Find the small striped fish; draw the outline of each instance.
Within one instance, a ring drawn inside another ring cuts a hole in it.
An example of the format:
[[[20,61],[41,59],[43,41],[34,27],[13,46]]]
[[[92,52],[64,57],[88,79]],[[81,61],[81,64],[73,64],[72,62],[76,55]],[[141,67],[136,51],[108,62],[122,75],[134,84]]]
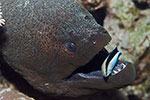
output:
[[[106,82],[107,80],[113,71],[113,70],[117,63],[120,55],[121,55],[121,52],[118,51],[117,46],[112,50],[113,51],[109,53],[109,54],[104,61],[102,65],[102,73],[105,80]]]

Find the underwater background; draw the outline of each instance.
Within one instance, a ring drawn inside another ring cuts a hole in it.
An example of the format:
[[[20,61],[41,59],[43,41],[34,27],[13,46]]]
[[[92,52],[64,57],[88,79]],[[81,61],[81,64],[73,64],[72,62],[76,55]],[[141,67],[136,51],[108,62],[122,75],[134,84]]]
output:
[[[98,13],[99,9],[102,9],[101,11],[101,12],[106,11],[104,10],[105,6],[107,10],[106,15],[102,24],[112,37],[112,40],[106,48],[111,51],[113,47],[117,44],[119,48],[123,54],[122,59],[124,59],[133,63],[136,68],[136,72],[137,74],[136,79],[133,84],[124,88],[120,89],[121,92],[127,96],[129,100],[150,100],[150,0],[80,0],[82,3],[89,11]],[[95,16],[101,16],[102,12],[98,14]]]

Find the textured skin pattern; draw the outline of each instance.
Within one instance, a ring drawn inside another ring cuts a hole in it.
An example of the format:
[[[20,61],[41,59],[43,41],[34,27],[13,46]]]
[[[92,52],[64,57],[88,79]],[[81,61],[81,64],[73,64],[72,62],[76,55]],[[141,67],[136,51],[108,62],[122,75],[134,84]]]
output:
[[[26,68],[33,70],[47,77],[48,79],[53,81],[65,78],[66,77],[71,74],[74,70],[80,66],[85,64],[99,51],[110,41],[110,37],[106,31],[99,25],[95,21],[91,15],[78,3],[74,0],[66,0],[62,2],[62,0],[4,0],[0,0],[2,3],[2,7],[3,15],[6,21],[7,34],[8,40],[5,45],[3,49],[3,54],[5,57],[6,61],[16,69],[22,73],[20,74],[27,74],[22,71]],[[65,43],[72,42],[76,45],[76,51],[72,52],[68,51],[65,47]],[[92,45],[92,41],[96,41],[96,45]]]

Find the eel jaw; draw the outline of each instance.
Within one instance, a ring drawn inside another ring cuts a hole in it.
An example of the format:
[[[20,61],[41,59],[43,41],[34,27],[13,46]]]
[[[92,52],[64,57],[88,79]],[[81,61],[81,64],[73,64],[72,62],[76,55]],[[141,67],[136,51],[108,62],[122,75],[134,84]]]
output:
[[[73,88],[90,89],[98,89],[102,90],[115,89],[121,88],[130,84],[135,80],[136,75],[134,66],[130,62],[118,61],[118,63],[115,67],[113,73],[112,71],[113,76],[112,74],[107,81],[107,83],[103,77],[102,72],[101,70],[97,70],[92,72],[86,73],[77,73],[71,76],[69,79],[65,80],[64,84],[65,84],[72,87]]]
[[[135,67],[130,62],[122,61],[117,61],[117,63],[113,69],[109,77],[109,79],[107,79],[107,82],[103,77],[102,70],[100,66],[102,66],[102,64],[108,55],[109,54],[106,49],[102,49],[98,54],[97,58],[95,60],[95,57],[87,64],[84,66],[82,66],[75,70],[70,76],[65,79],[64,79],[63,83],[66,85],[76,88],[94,89],[100,89],[104,90],[109,89],[113,89],[120,88],[127,85],[132,83],[135,79],[136,75],[135,71]],[[100,63],[95,64],[95,62],[93,62],[93,60],[98,62]],[[91,62],[94,63],[92,66]],[[90,70],[90,71],[88,70],[89,68]]]
[[[100,70],[95,70],[97,71],[93,71],[88,73],[77,73],[73,75],[73,76],[69,78],[69,80],[73,80],[76,79],[74,80],[85,79],[100,79],[104,78],[105,81],[105,78],[108,78],[106,77],[103,77],[102,71]],[[123,72],[123,68],[124,69],[127,67],[128,63],[126,62],[122,62],[118,61],[118,62],[112,71],[110,76],[109,77],[115,75],[119,74],[122,70]]]
[[[111,59],[113,60],[110,60],[110,64],[109,64],[106,66],[106,62],[107,62],[110,55],[110,53],[108,53],[108,51],[104,48],[90,61],[86,65],[82,66],[77,69],[70,75],[65,79],[69,79],[68,80],[75,78],[76,76],[80,76],[77,78],[81,79],[79,77],[87,78],[87,79],[91,78],[95,79],[93,78],[101,78],[103,77],[106,82],[111,75],[115,75],[122,71],[127,65],[127,63],[125,62],[120,63],[118,60],[118,59],[121,54],[117,49],[117,48],[116,46],[112,52],[114,52],[114,50],[116,50],[116,54],[119,53],[118,57],[117,55],[113,55],[115,56]],[[106,67],[109,67],[109,69],[104,75],[104,70],[105,72],[107,68]],[[109,73],[109,75],[106,74]],[[110,69],[111,67],[111,71]]]

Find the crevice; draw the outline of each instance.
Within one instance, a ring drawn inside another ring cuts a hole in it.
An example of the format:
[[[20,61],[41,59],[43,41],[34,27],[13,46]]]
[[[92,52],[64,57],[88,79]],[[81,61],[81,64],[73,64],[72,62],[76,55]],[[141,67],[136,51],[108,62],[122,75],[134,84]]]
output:
[[[71,73],[71,75],[69,75],[66,79],[70,78],[71,76],[77,73],[84,73],[84,74],[95,71],[100,70],[101,70],[101,66],[103,62],[106,58],[108,56],[108,52],[104,47],[100,52],[93,57],[93,59],[89,61],[86,65],[82,66],[81,66]]]
[[[144,10],[150,8],[150,3],[147,1],[141,1],[140,3],[140,0],[132,0],[137,8],[141,10]]]
[[[93,16],[99,25],[100,24],[102,26],[103,26],[105,17],[106,17],[107,13],[107,6],[105,6],[101,8],[93,11],[89,11]]]

